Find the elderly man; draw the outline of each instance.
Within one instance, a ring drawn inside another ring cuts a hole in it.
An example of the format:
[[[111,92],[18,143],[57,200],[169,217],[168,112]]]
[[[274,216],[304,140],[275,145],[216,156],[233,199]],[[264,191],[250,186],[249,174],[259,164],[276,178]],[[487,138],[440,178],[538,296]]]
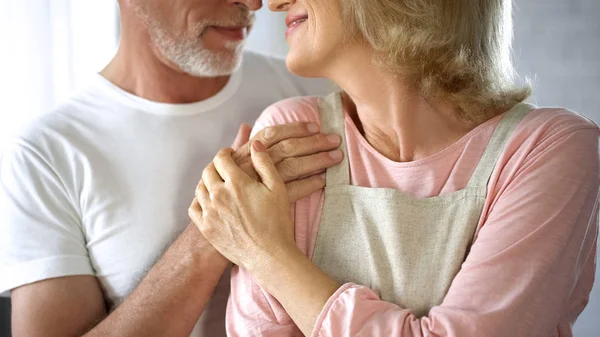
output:
[[[230,145],[240,124],[250,123],[271,103],[290,96],[324,93],[329,84],[296,78],[288,73],[282,61],[242,51],[245,37],[252,24],[253,12],[261,7],[261,0],[121,0],[122,40],[117,54],[92,85],[34,123],[21,134],[5,152],[0,167],[2,205],[0,224],[0,291],[12,289],[13,336],[224,336],[224,311],[228,290],[227,261],[208,244],[194,225],[190,226],[187,211],[202,170],[219,148]],[[339,137],[320,135],[316,125],[296,124],[266,130],[255,137],[268,144],[293,201],[322,187],[323,181],[318,176],[297,180],[338,163],[339,153],[331,153],[339,144]],[[238,147],[236,157],[249,174],[255,174],[250,163],[248,145]],[[249,127],[241,127],[239,138],[247,142]]]

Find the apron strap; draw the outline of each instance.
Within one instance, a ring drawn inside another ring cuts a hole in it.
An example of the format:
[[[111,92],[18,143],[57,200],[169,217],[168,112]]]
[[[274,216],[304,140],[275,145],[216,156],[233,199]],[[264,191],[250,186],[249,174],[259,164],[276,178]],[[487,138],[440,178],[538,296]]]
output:
[[[338,134],[341,138],[341,144],[339,148],[343,153],[344,157],[341,163],[326,170],[326,186],[343,185],[350,185],[349,171],[348,154],[346,143],[345,124],[345,120],[340,93],[336,92],[324,97],[319,98],[319,107],[322,133],[331,133]]]
[[[537,107],[524,103],[519,103],[509,110],[501,120],[493,134],[469,182],[467,187],[474,187],[486,189],[490,178],[499,158],[503,152],[506,144],[510,138],[513,130],[529,113]]]

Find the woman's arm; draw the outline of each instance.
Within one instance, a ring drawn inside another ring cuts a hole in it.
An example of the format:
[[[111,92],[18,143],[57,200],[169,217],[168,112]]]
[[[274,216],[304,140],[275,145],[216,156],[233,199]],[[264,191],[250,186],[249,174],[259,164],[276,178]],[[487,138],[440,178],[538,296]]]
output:
[[[221,215],[226,220],[220,228],[198,226],[215,247],[254,276],[258,284],[277,299],[305,334],[316,336],[548,336],[568,326],[584,307],[593,281],[596,238],[598,233],[597,218],[599,175],[597,146],[598,129],[588,129],[570,133],[539,151],[533,151],[520,162],[515,172],[502,172],[510,177],[486,212],[488,216],[467,258],[442,304],[432,309],[427,317],[417,318],[408,310],[380,300],[374,292],[360,285],[347,284],[340,287],[309,261],[295,246],[291,233],[292,224],[286,212],[278,211],[283,183],[275,178],[274,168],[258,143],[251,156],[264,183],[243,179],[243,183],[232,186],[231,181],[242,182],[233,164],[223,155],[217,169],[224,180],[200,193],[216,193],[212,203],[205,198],[202,207],[214,215]],[[575,294],[574,289],[588,289]]]
[[[532,152],[515,171],[502,173],[513,176],[488,211],[488,215],[467,259],[452,284],[442,304],[432,309],[426,317],[418,318],[402,308],[379,300],[376,294],[363,286],[348,284],[339,289],[328,301],[316,322],[312,336],[462,336],[537,336],[570,335],[571,324],[585,306],[593,283],[598,231],[598,193],[599,179],[598,156],[598,130],[582,130],[554,140],[553,144],[542,151]],[[277,298],[284,303],[292,294],[280,294]]]

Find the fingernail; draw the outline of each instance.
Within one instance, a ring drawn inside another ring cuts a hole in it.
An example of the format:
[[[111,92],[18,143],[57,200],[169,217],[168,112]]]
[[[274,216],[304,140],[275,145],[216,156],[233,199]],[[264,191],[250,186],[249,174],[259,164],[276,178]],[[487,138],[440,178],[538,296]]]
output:
[[[307,125],[308,131],[312,133],[315,133],[319,131],[319,129],[318,125],[314,124],[315,123],[311,123]]]
[[[339,135],[333,134],[332,135],[328,135],[327,138],[329,142],[335,144],[339,144],[341,141],[341,137]]]
[[[334,151],[329,152],[329,156],[333,159],[338,159],[342,158],[343,154],[342,151],[338,150]]]
[[[265,152],[266,150],[265,146],[259,141],[254,141],[252,144],[253,147],[255,151],[260,152]]]

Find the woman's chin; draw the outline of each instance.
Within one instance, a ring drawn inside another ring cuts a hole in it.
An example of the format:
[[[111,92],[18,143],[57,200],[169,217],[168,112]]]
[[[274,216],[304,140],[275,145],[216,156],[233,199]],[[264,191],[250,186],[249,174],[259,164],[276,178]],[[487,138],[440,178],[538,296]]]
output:
[[[316,63],[310,60],[308,56],[296,55],[291,52],[286,56],[286,65],[289,71],[293,74],[303,77],[309,77],[313,78],[322,77],[322,73]]]

